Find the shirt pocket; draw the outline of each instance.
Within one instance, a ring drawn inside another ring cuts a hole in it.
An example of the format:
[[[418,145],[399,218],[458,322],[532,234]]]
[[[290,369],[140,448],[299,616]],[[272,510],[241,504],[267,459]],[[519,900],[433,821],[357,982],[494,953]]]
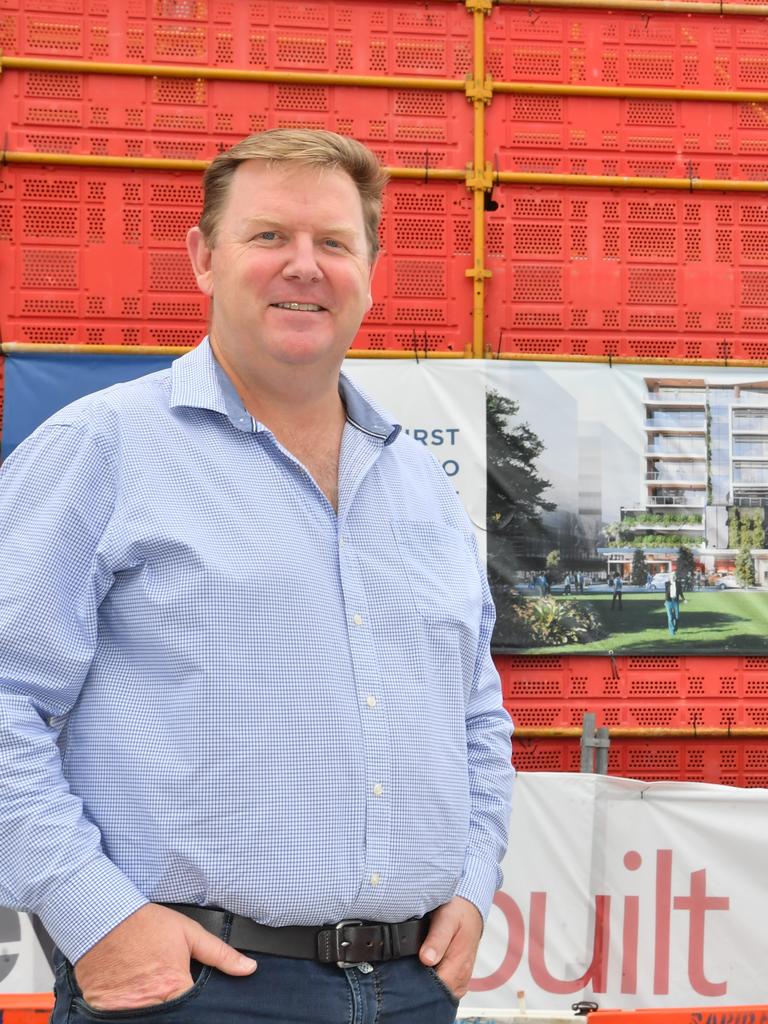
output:
[[[394,520],[391,525],[396,545],[417,611],[426,622],[433,625],[460,626],[470,629],[473,634],[478,634],[482,607],[482,588],[476,562],[463,534],[443,524],[417,520]]]

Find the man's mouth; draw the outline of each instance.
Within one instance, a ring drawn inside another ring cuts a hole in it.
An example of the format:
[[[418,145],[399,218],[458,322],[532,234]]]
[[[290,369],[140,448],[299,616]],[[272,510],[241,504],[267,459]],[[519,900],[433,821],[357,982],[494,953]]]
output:
[[[310,303],[290,302],[280,302],[271,304],[276,308],[284,309],[292,311],[315,312],[325,311],[325,308],[319,305]]]

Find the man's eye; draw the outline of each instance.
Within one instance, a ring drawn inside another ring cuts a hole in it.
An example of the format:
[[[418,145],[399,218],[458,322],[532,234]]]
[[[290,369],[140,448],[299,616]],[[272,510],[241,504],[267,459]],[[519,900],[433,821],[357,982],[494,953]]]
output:
[[[260,240],[267,241],[271,241],[276,240],[278,236],[276,231],[263,231],[258,233],[255,237]]]
[[[332,238],[330,238],[325,241],[326,246],[333,248],[343,248],[343,244],[339,241]]]

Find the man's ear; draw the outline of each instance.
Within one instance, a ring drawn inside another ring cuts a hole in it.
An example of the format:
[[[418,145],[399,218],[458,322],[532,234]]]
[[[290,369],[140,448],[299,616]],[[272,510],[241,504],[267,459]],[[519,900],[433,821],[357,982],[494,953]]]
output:
[[[373,304],[372,291],[372,283],[375,271],[378,264],[378,254],[370,264],[369,269],[368,294],[367,297],[366,312],[370,311]]]
[[[212,252],[209,248],[199,227],[194,225],[189,231],[186,238],[186,244],[193,271],[199,288],[204,295],[213,296],[213,282],[211,265],[212,257]]]

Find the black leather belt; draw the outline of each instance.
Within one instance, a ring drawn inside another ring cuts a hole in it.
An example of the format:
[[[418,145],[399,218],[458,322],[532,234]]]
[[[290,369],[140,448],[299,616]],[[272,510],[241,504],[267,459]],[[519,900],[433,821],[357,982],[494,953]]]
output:
[[[227,942],[234,948],[301,959],[312,959],[324,963],[334,963],[341,967],[366,962],[380,962],[417,954],[429,928],[429,916],[391,924],[354,919],[319,927],[298,926],[276,927],[265,926],[245,917],[233,915],[232,925]],[[220,909],[186,904],[165,903],[164,905],[195,920],[211,933],[220,936],[228,913]]]

